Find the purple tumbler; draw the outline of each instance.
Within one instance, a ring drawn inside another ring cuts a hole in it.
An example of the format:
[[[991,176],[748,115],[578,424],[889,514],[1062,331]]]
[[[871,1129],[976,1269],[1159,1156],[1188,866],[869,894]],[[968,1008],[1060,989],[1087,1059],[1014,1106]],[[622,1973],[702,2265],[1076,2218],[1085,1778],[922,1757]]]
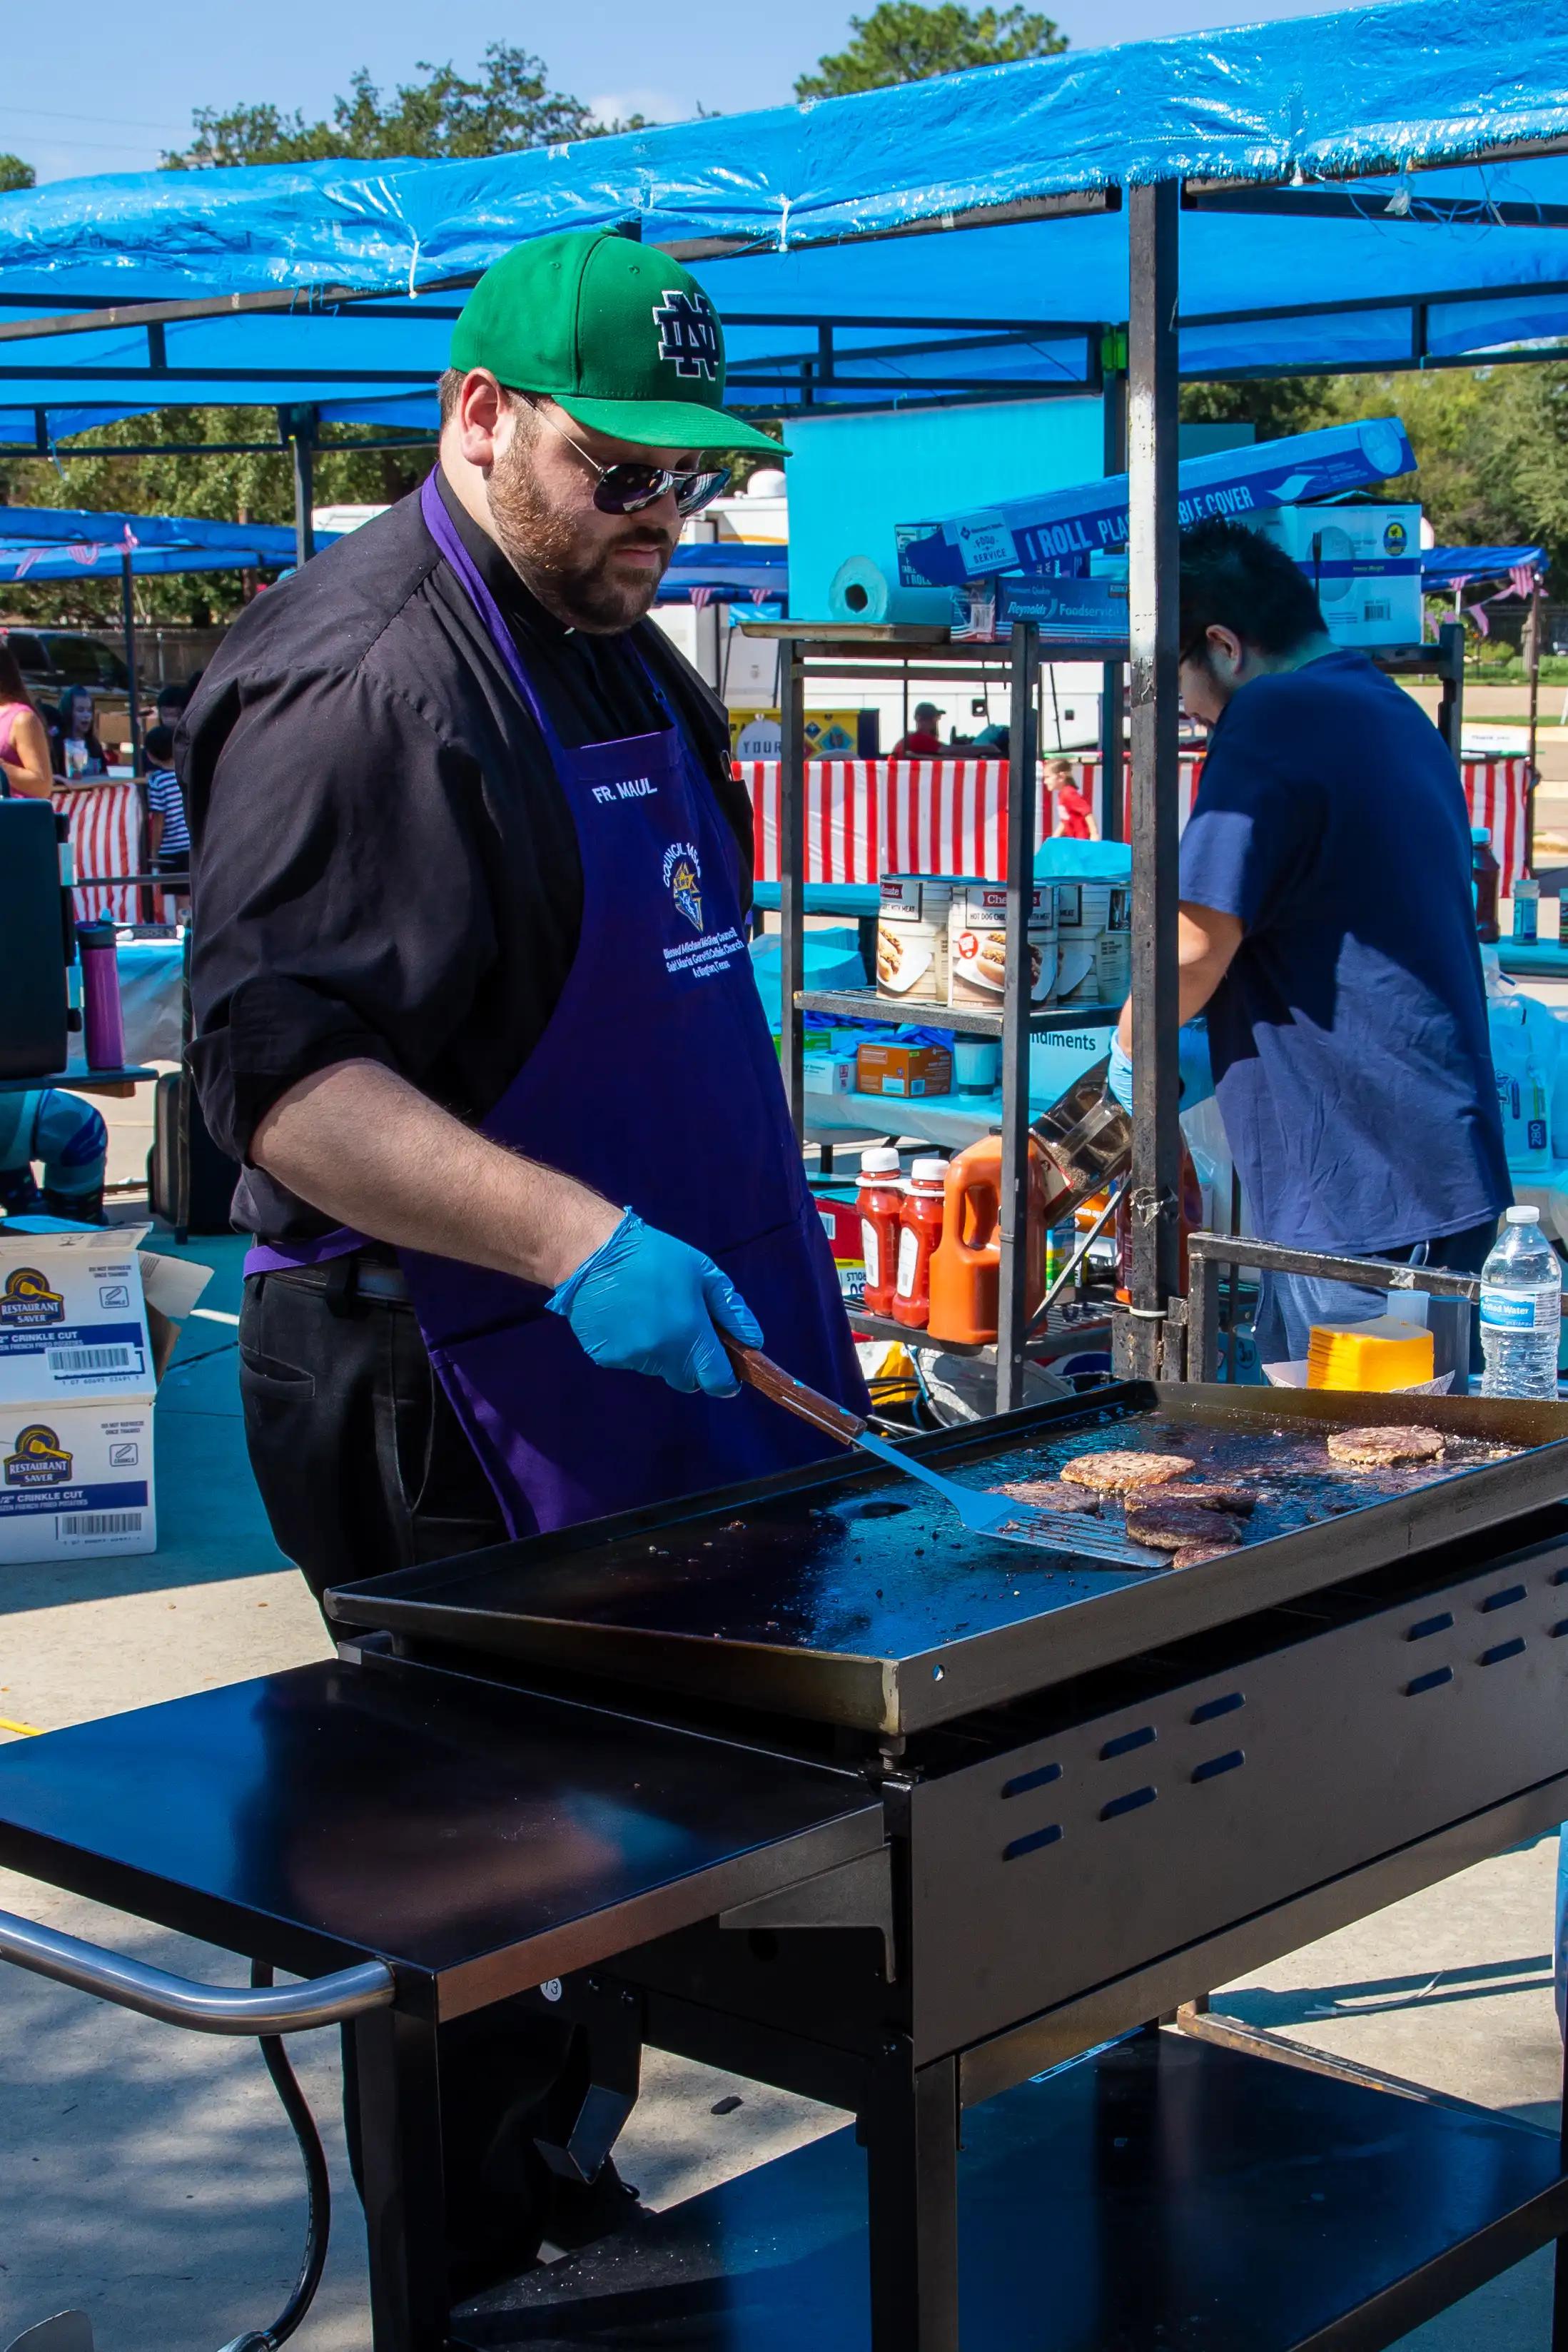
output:
[[[86,1060],[90,1070],[120,1069],[125,1066],[124,1033],[118,970],[116,929],[110,921],[102,919],[77,924],[76,930],[82,971]]]

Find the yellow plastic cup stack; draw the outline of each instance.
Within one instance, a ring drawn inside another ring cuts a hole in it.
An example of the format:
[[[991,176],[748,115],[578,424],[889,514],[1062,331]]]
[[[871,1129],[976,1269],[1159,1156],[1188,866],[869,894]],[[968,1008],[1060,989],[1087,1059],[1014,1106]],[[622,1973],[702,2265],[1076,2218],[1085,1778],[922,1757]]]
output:
[[[1419,1386],[1434,1378],[1434,1347],[1431,1330],[1388,1315],[1351,1325],[1313,1325],[1310,1330],[1307,1382],[1309,1388],[1384,1392]]]

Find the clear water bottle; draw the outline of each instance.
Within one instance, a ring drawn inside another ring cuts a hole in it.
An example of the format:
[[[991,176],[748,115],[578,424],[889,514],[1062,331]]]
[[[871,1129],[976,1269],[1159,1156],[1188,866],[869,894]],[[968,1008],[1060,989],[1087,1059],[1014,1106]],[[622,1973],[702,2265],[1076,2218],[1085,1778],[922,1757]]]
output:
[[[1480,1330],[1484,1359],[1482,1394],[1494,1397],[1556,1399],[1563,1269],[1550,1241],[1541,1230],[1537,1207],[1518,1206],[1508,1209],[1504,1232],[1486,1261],[1480,1278]]]

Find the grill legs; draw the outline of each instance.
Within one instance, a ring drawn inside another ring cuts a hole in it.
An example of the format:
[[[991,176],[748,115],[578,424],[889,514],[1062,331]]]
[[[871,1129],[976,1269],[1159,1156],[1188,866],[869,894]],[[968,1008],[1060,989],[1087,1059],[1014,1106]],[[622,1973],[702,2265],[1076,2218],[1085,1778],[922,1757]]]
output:
[[[867,2148],[873,2352],[958,2352],[956,2178],[958,2120],[956,2063],[950,2057],[923,2068],[914,2067],[907,2042],[900,2038],[886,2044],[860,2128]]]

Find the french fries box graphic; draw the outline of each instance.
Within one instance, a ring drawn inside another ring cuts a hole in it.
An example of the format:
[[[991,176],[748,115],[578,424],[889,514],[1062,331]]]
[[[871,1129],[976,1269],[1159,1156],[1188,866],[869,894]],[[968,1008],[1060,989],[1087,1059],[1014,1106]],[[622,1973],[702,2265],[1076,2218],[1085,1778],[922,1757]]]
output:
[[[50,1234],[29,1233],[0,1237],[0,1412],[21,1404],[60,1407],[107,1398],[127,1402],[150,1396],[155,1386],[138,1245],[147,1227],[130,1226]]]
[[[112,1401],[59,1408],[35,1406],[0,1409],[0,1565],[43,1561],[68,1556],[149,1553],[156,1549],[152,1405],[147,1400]]]

